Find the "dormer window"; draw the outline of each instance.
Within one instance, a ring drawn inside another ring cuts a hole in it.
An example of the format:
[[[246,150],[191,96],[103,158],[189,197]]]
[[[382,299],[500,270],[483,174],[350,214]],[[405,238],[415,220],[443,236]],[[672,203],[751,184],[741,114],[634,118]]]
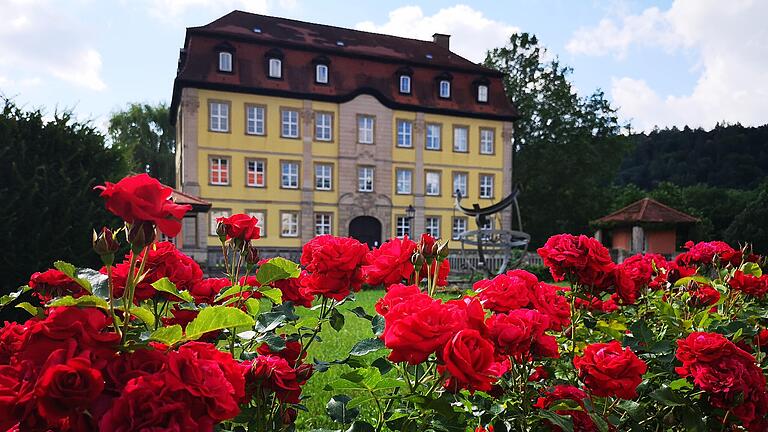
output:
[[[315,82],[319,84],[327,84],[328,82],[328,66],[324,64],[319,64],[317,65],[316,66],[316,73]]]
[[[450,98],[451,94],[450,81],[446,80],[440,80],[439,83],[439,96],[442,98]]]
[[[408,75],[401,75],[399,79],[399,92],[403,94],[410,94],[411,92],[411,77]]]
[[[279,79],[282,78],[282,63],[281,59],[275,58],[269,58],[269,69],[268,73],[270,78],[275,78]]]
[[[218,70],[222,72],[232,72],[232,53],[228,52],[219,52],[219,61]]]
[[[479,85],[477,88],[477,101],[483,103],[489,102],[488,101],[488,86],[486,85]]]

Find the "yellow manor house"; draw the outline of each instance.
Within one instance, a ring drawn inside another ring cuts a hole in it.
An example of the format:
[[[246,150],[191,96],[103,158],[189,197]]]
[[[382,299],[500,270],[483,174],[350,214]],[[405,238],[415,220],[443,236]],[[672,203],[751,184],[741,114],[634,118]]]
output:
[[[470,203],[488,206],[511,193],[513,121],[518,114],[504,93],[501,73],[471,62],[450,51],[448,35],[435,34],[432,42],[416,40],[235,11],[205,26],[188,28],[174,84],[171,113],[177,132],[177,189],[212,203],[211,210],[186,219],[177,244],[197,260],[216,265],[221,256],[215,218],[241,212],[256,216],[261,221],[262,239],[257,242],[264,255],[292,255],[313,236],[324,234],[353,236],[374,247],[390,237],[425,233],[444,238],[455,238],[464,231],[478,229],[473,221],[454,209],[456,190]],[[510,208],[484,228],[509,229],[513,217]]]

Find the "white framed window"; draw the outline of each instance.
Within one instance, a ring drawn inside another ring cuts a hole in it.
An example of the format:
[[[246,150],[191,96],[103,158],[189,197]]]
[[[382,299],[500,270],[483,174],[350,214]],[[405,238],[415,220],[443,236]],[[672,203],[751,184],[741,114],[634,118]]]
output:
[[[299,138],[299,112],[296,110],[285,109],[281,111],[281,136],[287,138]]]
[[[326,112],[316,112],[315,115],[315,139],[318,141],[332,141],[333,137],[332,130],[333,132],[333,114]]]
[[[212,132],[229,132],[229,104],[225,102],[209,102],[209,118],[210,116],[209,127]]]
[[[281,237],[298,237],[299,233],[299,216],[298,212],[281,212]]]
[[[399,79],[399,89],[400,93],[406,94],[410,94],[411,92],[411,77],[408,75],[401,75]]]
[[[450,98],[451,94],[450,81],[446,80],[441,80],[439,83],[439,96],[442,98]]]
[[[495,132],[493,129],[482,128],[480,131],[480,154],[494,154],[494,142]]]
[[[374,167],[358,167],[358,191],[363,192],[373,192],[374,188]]]
[[[210,173],[210,184],[215,185],[228,185],[230,176],[229,175],[229,159],[221,157],[212,157],[209,159]]]
[[[453,133],[453,148],[454,152],[468,152],[468,127],[462,126],[454,126]]]
[[[373,116],[360,115],[358,118],[358,142],[365,144],[374,144],[374,136],[375,120]]]
[[[477,89],[477,101],[480,102],[487,102],[488,100],[488,86],[486,85],[479,85]]]
[[[330,164],[319,164],[319,163],[315,165],[315,189],[327,191],[332,190],[332,186],[333,166]]]
[[[253,159],[249,160],[246,160],[246,185],[250,187],[265,187],[266,168],[265,170],[266,161],[262,159]]]
[[[263,238],[267,236],[266,229],[265,230],[266,222],[266,212],[260,210],[258,211],[248,211],[247,213],[250,217],[254,217],[258,220],[256,225],[260,230],[260,237]]]
[[[397,138],[397,147],[412,148],[412,131],[413,123],[408,120],[396,120]]]
[[[282,161],[281,164],[281,187],[288,189],[297,189],[299,184],[299,162]]]
[[[332,233],[332,213],[315,213],[315,236],[330,234]]]
[[[269,77],[274,78],[282,78],[282,61],[277,58],[269,58]]]
[[[461,197],[466,198],[468,195],[468,174],[465,172],[453,172],[453,184],[452,193],[455,197],[457,190],[461,195]]]
[[[440,124],[427,124],[426,129],[426,143],[425,147],[429,150],[441,150],[441,132],[442,128]]]
[[[407,235],[410,237],[411,235],[411,222],[410,218],[403,216],[396,216],[396,237],[401,238]]]
[[[452,223],[452,240],[458,240],[461,234],[467,231],[468,220],[464,217],[454,217]]]
[[[396,194],[412,194],[412,178],[413,172],[409,169],[402,169],[398,168],[396,171]]]
[[[217,232],[218,222],[215,220],[221,217],[225,217],[225,218],[230,216],[230,210],[215,209],[217,210],[212,209],[209,213],[209,235],[213,236],[217,236],[216,230]]]
[[[480,232],[487,231],[492,231],[494,228],[494,220],[492,219],[486,219],[485,222],[478,228],[482,231]],[[481,236],[483,240],[488,240],[492,239],[490,234],[486,232],[487,233],[482,233]]]
[[[431,236],[436,239],[440,238],[440,217],[426,217],[425,222],[425,233]]]
[[[327,84],[328,82],[328,66],[324,64],[319,64],[317,65],[316,66],[316,74],[315,79],[316,83]]]
[[[218,70],[224,72],[232,72],[232,54],[229,52],[219,52],[219,63]]]
[[[264,106],[252,105],[246,105],[246,133],[253,135],[265,135],[265,121],[266,109]]]
[[[431,196],[436,196],[440,195],[440,173],[435,171],[427,171],[425,175],[425,185],[426,183],[425,191],[426,195]]]
[[[493,198],[494,194],[494,176],[489,174],[480,174],[480,198]]]

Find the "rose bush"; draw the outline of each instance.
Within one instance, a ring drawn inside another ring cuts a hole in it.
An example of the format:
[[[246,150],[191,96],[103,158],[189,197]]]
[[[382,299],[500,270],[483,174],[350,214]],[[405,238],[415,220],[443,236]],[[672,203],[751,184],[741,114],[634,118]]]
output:
[[[768,392],[765,373],[768,344],[768,277],[761,272],[767,263],[746,246],[737,249],[722,242],[688,243],[686,252],[672,260],[652,254],[634,256],[614,264],[607,249],[591,237],[562,234],[553,237],[538,251],[559,285],[551,285],[520,269],[476,282],[469,290],[455,294],[436,292],[448,282],[448,243],[431,237],[391,239],[372,251],[355,239],[321,235],[305,244],[299,265],[282,258],[260,259],[254,242],[259,236],[256,218],[238,214],[218,221],[224,264],[223,273],[206,277],[199,266],[168,242],[155,242],[155,233],[177,234],[186,208],[169,202],[170,189],[142,174],[100,188],[106,207],[126,222],[116,230],[104,228],[94,236],[94,249],[105,265],[97,271],[62,262],[33,275],[22,291],[31,290],[43,305],[21,304],[33,317],[23,323],[6,323],[0,330],[0,430],[21,431],[293,431],[298,417],[308,415],[304,401],[322,394],[306,394],[306,383],[331,370],[336,370],[323,389],[331,394],[325,412],[338,431],[653,431],[768,430]],[[343,358],[325,358],[321,333],[325,327],[341,333],[350,314],[370,322],[370,334],[361,336]],[[371,310],[356,306],[355,293],[365,286],[386,290]],[[121,262],[113,262],[121,242],[127,242],[130,250]],[[14,299],[17,294],[2,297],[0,307]]]

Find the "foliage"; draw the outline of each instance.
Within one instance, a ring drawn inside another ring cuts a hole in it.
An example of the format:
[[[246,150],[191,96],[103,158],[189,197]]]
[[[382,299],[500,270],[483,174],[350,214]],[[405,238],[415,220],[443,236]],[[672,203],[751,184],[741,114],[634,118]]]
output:
[[[744,209],[734,218],[732,222],[724,232],[723,237],[731,243],[744,243],[751,242],[756,251],[763,253],[768,253],[768,226],[765,221],[768,221],[768,181],[765,181],[757,191],[757,197],[745,206],[740,207]]]
[[[22,277],[51,265],[55,259],[93,264],[97,262],[91,254],[90,238],[92,229],[113,220],[99,203],[94,200],[93,186],[108,180],[117,180],[126,173],[120,153],[105,146],[103,137],[91,124],[79,122],[69,112],[57,113],[49,121],[41,110],[24,111],[9,100],[4,100],[0,121],[0,194],[3,198],[4,209],[0,214],[1,233],[0,238],[4,246],[0,263],[0,274],[4,275],[0,288],[0,292],[8,293],[26,281]]]
[[[520,112],[520,119],[515,122],[514,178],[524,187],[519,201],[523,209],[524,229],[532,235],[532,244],[542,244],[550,234],[557,232],[587,232],[588,222],[601,216],[608,203],[604,190],[614,179],[626,148],[625,137],[619,135],[620,129],[615,110],[600,91],[581,98],[569,80],[571,69],[562,65],[557,58],[550,60],[546,51],[533,34],[513,34],[507,46],[489,51],[485,64],[502,72],[506,93]]]
[[[162,183],[171,186],[175,186],[175,128],[171,125],[168,106],[164,103],[155,105],[131,103],[124,109],[112,114],[109,122],[108,131],[111,144],[117,150],[124,154],[131,172],[140,173],[146,173],[158,179]]]

